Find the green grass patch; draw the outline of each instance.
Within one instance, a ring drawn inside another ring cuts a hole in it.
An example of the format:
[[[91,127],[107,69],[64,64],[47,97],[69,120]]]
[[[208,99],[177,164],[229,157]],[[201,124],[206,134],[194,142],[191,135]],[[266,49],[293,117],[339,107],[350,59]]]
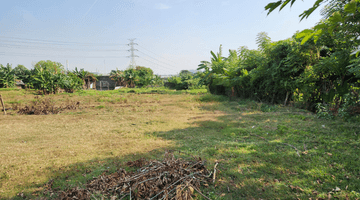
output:
[[[206,94],[199,97],[199,99],[200,101],[205,102],[218,102],[229,101],[229,97],[224,96],[222,95],[218,95]]]
[[[106,107],[107,106],[101,105],[94,107],[97,109],[102,109]]]
[[[14,88],[0,88],[0,91],[19,91],[22,89]]]

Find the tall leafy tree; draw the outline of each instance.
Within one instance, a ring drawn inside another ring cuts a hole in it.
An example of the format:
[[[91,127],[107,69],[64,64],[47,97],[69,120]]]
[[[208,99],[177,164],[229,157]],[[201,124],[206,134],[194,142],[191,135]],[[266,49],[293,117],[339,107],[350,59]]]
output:
[[[136,82],[135,81],[136,86],[142,87],[147,86],[151,84],[154,77],[153,72],[150,68],[142,67],[144,66],[137,66],[135,70]]]

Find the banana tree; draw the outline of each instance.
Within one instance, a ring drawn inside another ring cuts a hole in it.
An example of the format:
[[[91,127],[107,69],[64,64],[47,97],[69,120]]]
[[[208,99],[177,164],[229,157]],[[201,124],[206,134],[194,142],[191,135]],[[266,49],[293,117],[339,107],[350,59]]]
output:
[[[212,80],[216,74],[223,74],[224,70],[224,66],[225,64],[224,59],[222,56],[222,45],[220,45],[219,50],[220,51],[216,54],[212,51],[210,52],[212,56],[211,61],[212,62],[206,61],[201,61],[201,64],[199,64],[197,70],[205,70],[206,74],[203,79],[198,83],[201,84],[211,85],[212,81]]]
[[[110,74],[110,78],[114,81],[115,81],[116,85],[123,86],[127,85],[126,84],[125,78],[125,74],[124,71],[118,70],[112,70]]]
[[[152,81],[151,80],[152,85],[159,86],[165,85],[164,84],[164,83],[162,79],[159,75],[154,75]]]
[[[127,85],[128,86],[132,88],[133,87],[135,87],[135,80],[136,78],[135,69],[130,69],[132,68],[128,69],[124,71],[125,75],[124,77]]]
[[[15,72],[12,68],[10,64],[6,64],[8,65],[5,67],[2,65],[0,65],[0,87],[8,88],[9,87],[14,87],[15,85],[15,79],[16,77]]]
[[[79,77],[83,82],[83,88],[85,88],[86,82],[87,81],[85,81],[88,74],[88,72],[83,69],[78,70],[76,66],[75,68],[76,69],[72,72]]]
[[[44,94],[49,94],[56,93],[60,87],[60,85],[61,81],[67,76],[64,74],[64,70],[61,64],[62,63],[57,63],[49,60],[47,61],[40,61],[37,63],[32,71],[32,75],[33,74],[30,78],[30,84],[36,89],[44,90],[43,91]]]
[[[65,76],[59,80],[59,84],[60,88],[66,89],[64,90],[69,93],[73,93],[75,90],[80,89],[81,89],[83,85],[83,81],[78,76],[73,73],[70,72]]]

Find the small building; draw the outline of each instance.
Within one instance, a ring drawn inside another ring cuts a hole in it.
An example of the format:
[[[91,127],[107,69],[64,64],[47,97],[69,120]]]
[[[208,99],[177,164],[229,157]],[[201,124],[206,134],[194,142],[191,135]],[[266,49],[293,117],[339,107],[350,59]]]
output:
[[[21,80],[15,80],[15,87],[19,89],[25,89],[25,85],[23,81]]]
[[[114,90],[115,88],[115,81],[114,81],[109,77],[111,76],[98,76],[98,81],[96,81],[96,90]]]

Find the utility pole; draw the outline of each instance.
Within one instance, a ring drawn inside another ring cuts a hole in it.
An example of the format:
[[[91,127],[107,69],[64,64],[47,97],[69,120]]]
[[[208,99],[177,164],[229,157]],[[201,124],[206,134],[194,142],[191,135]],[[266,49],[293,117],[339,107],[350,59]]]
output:
[[[131,55],[127,57],[130,57],[131,59],[130,63],[129,68],[134,69],[136,67],[135,58],[136,57],[140,57],[136,55],[135,56],[135,51],[139,51],[133,47],[135,46],[133,45],[139,45],[136,43],[134,43],[134,40],[137,38],[132,38],[134,39],[129,39],[130,41],[131,42],[127,45],[130,46],[130,49],[127,51],[131,52]]]
[[[67,71],[69,71],[69,64],[67,59],[66,61]]]
[[[104,60],[104,64],[105,74],[103,75],[106,75],[106,71],[105,58]]]

